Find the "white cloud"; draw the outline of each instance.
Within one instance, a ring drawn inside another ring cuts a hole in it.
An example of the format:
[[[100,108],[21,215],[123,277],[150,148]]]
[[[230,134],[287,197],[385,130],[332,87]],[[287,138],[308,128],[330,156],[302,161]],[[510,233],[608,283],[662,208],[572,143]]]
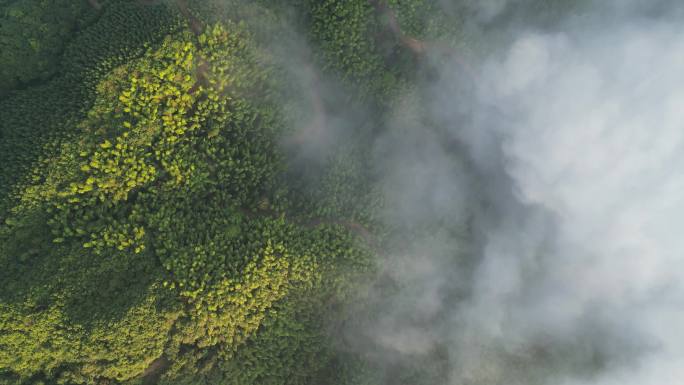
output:
[[[447,236],[416,243],[411,251],[424,269],[394,270],[396,280],[411,282],[385,303],[390,310],[383,319],[386,333],[379,333],[378,343],[401,352],[429,351],[429,345],[447,344],[451,361],[450,380],[453,385],[501,384],[634,385],[677,384],[684,375],[684,238],[680,235],[684,225],[684,117],[684,30],[678,23],[640,16],[641,7],[626,2],[618,16],[609,22],[582,20],[558,32],[518,32],[508,48],[483,62],[474,94],[462,91],[462,67],[445,65],[439,83],[426,86],[428,119],[398,119],[396,132],[378,140],[385,162],[378,161],[387,181],[388,222],[428,222],[450,214],[454,220],[444,226],[463,226],[467,215],[472,216],[474,251],[468,248],[470,263],[460,264],[464,253]],[[425,120],[444,127],[458,145],[454,147],[438,135],[426,132]],[[424,323],[403,322],[407,315],[429,311],[431,316]],[[456,148],[468,153],[453,157]]]

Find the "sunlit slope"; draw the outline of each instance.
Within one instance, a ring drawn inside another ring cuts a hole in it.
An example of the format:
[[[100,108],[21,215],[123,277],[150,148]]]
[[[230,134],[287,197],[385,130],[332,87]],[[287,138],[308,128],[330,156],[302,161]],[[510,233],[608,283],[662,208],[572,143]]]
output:
[[[321,330],[325,309],[344,299],[349,278],[369,268],[369,251],[342,222],[315,221],[290,210],[295,206],[279,179],[284,166],[276,142],[282,129],[267,61],[261,60],[247,33],[231,22],[206,26],[196,34],[178,8],[123,3],[105,8],[100,19],[70,41],[63,59],[64,70],[47,83],[18,92],[2,102],[3,192],[0,259],[5,267],[1,272],[0,375],[5,383],[87,383],[113,381],[181,381],[173,378],[193,378],[199,370],[238,383],[308,383],[329,365],[332,353]]]

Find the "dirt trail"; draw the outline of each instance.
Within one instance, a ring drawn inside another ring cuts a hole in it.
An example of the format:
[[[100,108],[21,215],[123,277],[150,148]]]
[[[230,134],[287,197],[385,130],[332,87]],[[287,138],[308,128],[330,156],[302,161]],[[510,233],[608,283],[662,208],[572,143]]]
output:
[[[405,34],[402,30],[395,11],[388,6],[385,0],[368,0],[378,14],[385,17],[388,21],[387,29],[400,41],[403,46],[413,53],[416,57],[421,58],[430,52],[441,52],[451,56],[467,75],[473,79],[473,81],[477,81],[477,77],[476,72],[465,58],[454,49],[446,44],[442,43],[425,41],[416,38]]]
[[[96,0],[88,0],[88,2],[94,9],[98,11],[102,9],[102,5]]]
[[[204,28],[202,24],[190,11],[186,0],[177,0],[176,3],[178,6],[181,13],[187,20],[191,30],[195,35],[200,35],[203,31]]]
[[[153,361],[144,371],[140,376],[143,384],[156,384],[163,373],[172,363],[163,355]]]

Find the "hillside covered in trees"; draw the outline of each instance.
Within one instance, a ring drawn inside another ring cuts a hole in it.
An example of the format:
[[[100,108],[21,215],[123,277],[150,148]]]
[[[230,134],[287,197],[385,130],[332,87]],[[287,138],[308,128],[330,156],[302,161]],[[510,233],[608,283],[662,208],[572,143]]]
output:
[[[453,226],[452,211],[417,217],[411,224],[395,220],[386,212],[396,203],[382,191],[387,184],[376,139],[402,134],[407,120],[418,119],[412,129],[450,143],[438,121],[432,121],[420,103],[426,81],[439,81],[433,67],[452,60],[466,85],[476,80],[468,62],[482,51],[483,43],[468,23],[474,11],[457,3],[442,9],[438,0],[196,0],[0,0],[0,365],[0,384],[349,384],[440,384],[447,374],[445,350],[438,348],[423,355],[397,358],[391,365],[376,365],[372,348],[362,352],[349,346],[344,331],[360,318],[374,318],[372,292],[399,290],[402,284],[383,274],[383,257],[411,246],[411,239],[445,235],[457,240],[468,236],[468,226]],[[534,9],[546,23],[567,6],[559,2],[540,2]]]

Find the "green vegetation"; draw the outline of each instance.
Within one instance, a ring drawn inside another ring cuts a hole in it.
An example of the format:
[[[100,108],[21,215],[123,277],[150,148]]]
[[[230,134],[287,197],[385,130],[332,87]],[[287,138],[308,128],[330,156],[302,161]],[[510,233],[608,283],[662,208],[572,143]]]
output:
[[[67,41],[72,37],[72,30],[81,27],[88,22],[91,14],[85,2],[64,0],[56,1],[35,1],[23,0],[9,1],[0,2],[0,50],[2,54],[0,61],[0,96],[21,85],[26,85],[32,81],[45,80],[56,73],[61,54]]]
[[[0,1],[0,257],[0,384],[378,384],[382,376],[355,354],[336,351],[331,325],[345,318],[348,305],[359,300],[357,287],[375,272],[374,257],[386,231],[377,215],[382,203],[363,138],[382,128],[385,110],[412,81],[418,59],[406,39],[438,39],[457,29],[432,15],[438,4],[427,0],[377,2],[362,0],[215,2],[188,5],[183,1]],[[341,80],[347,105],[322,108],[352,109],[363,103],[377,107],[366,123],[353,128],[358,135],[332,150],[318,166],[303,171],[290,167],[291,154],[280,145],[298,128],[290,126],[289,73],[273,48],[274,36],[290,36],[295,30],[311,48],[311,67],[320,69],[320,75]]]

